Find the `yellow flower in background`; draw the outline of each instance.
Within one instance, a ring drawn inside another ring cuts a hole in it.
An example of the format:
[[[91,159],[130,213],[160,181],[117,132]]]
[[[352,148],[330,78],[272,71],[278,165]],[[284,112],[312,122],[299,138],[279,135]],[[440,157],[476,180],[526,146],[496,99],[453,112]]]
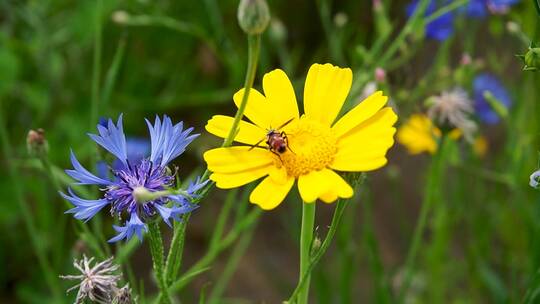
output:
[[[410,154],[418,154],[426,152],[433,154],[438,150],[438,140],[441,136],[442,133],[440,129],[436,127],[426,115],[422,114],[413,114],[405,124],[400,127],[396,136],[398,142],[406,147]],[[458,139],[462,133],[459,129],[454,129],[449,133],[449,137],[453,139]]]
[[[489,144],[485,136],[478,136],[474,141],[473,146],[473,150],[476,155],[481,158],[483,158],[486,154],[489,147]]]
[[[282,70],[277,69],[264,75],[263,82],[264,95],[252,88],[244,115],[253,123],[242,121],[235,141],[246,145],[212,149],[206,152],[204,158],[208,165],[208,169],[213,172],[210,177],[220,189],[235,188],[265,177],[251,193],[250,201],[266,210],[273,209],[281,203],[297,179],[299,192],[304,202],[311,203],[318,199],[329,204],[339,198],[350,198],[353,194],[353,190],[343,178],[334,171],[355,172],[372,171],[387,164],[386,152],[393,144],[394,127],[397,117],[390,107],[384,107],[388,98],[378,91],[366,99],[334,123],[348,95],[352,82],[352,71],[348,68],[341,68],[328,64],[313,64],[309,70],[304,87],[304,115],[300,116],[297,101],[291,82]],[[233,117],[215,115],[206,126],[207,131],[222,138],[227,136],[233,122]],[[284,150],[269,149],[267,142],[268,133],[273,130],[284,140]],[[245,92],[242,88],[233,97],[235,104],[239,105]]]

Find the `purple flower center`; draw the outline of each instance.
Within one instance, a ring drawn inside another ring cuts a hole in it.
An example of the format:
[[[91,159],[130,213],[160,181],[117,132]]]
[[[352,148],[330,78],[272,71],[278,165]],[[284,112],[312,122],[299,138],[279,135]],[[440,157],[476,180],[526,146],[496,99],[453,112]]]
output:
[[[154,200],[138,203],[134,195],[134,190],[142,187],[151,192],[164,190],[174,185],[174,175],[171,175],[167,168],[154,164],[149,159],[143,159],[136,165],[132,165],[128,163],[127,167],[120,170],[113,170],[113,174],[116,176],[117,180],[114,185],[108,186],[105,191],[105,197],[111,204],[111,214],[121,216],[123,212],[130,214],[135,212],[144,218],[151,217],[156,214],[155,204],[164,205],[168,199],[164,197],[158,198]]]

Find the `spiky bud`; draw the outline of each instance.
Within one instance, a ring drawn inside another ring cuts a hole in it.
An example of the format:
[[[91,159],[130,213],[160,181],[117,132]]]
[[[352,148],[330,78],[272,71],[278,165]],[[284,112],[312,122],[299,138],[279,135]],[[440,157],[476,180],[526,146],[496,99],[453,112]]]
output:
[[[267,27],[270,21],[270,14],[268,6],[265,0],[241,0],[238,9],[237,16],[239,24],[243,31],[251,35],[255,35],[263,33]]]
[[[540,48],[538,47],[533,47],[531,46],[525,55],[524,54],[523,60],[525,64],[523,70],[528,71],[537,71],[540,67]]]

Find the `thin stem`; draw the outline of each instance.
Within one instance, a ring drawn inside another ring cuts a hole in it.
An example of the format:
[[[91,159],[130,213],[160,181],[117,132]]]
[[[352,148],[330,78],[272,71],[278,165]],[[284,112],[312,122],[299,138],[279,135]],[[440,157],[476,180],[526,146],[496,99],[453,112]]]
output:
[[[167,285],[169,286],[177,275],[182,261],[182,255],[184,246],[186,227],[191,213],[184,215],[182,222],[180,222],[175,224],[173,237],[171,241],[171,245],[168,254],[166,264],[165,276]]]
[[[440,187],[439,182],[445,160],[445,153],[449,140],[444,135],[439,144],[439,148],[433,158],[430,166],[429,173],[419,217],[413,235],[410,248],[406,258],[404,269],[404,276],[403,283],[398,294],[399,302],[401,303],[409,287],[415,265],[415,261],[419,250],[423,234],[426,227],[428,214],[434,201],[435,190]]]
[[[99,93],[100,85],[101,61],[101,57],[102,29],[101,19],[103,7],[103,0],[96,0],[96,8],[94,41],[94,51],[93,62],[92,79],[91,104],[90,129],[93,129],[96,123],[98,118],[100,97]]]
[[[295,289],[286,303],[295,303],[296,300],[305,283],[309,280],[309,276],[329,247],[338,228],[343,214],[346,206],[351,199],[339,199],[336,204],[336,208],[335,209],[330,227],[324,240],[320,248],[312,254],[311,261],[307,270],[303,275],[301,279]],[[355,178],[352,183],[354,189],[364,181],[364,175],[362,175],[358,178]]]
[[[302,205],[302,216],[300,240],[300,262],[299,283],[303,281],[303,275],[309,273],[309,266],[311,259],[311,249],[312,245],[316,206],[315,203],[304,203]],[[300,290],[298,296],[298,304],[308,304],[309,293],[310,277],[309,274]]]
[[[152,257],[154,273],[160,290],[159,303],[171,303],[165,278],[164,273],[164,254],[163,243],[160,230],[158,221],[153,221],[148,224],[149,228],[149,245]]]
[[[260,46],[260,35],[248,35],[248,63],[244,85],[244,94],[240,105],[236,114],[232,125],[228,135],[223,144],[222,147],[227,147],[231,145],[238,131],[238,126],[242,118],[247,104],[250,91],[253,85],[256,73],[259,54]]]
[[[14,193],[21,212],[21,216],[24,223],[31,242],[38,260],[39,265],[43,273],[46,282],[53,294],[53,297],[57,300],[61,298],[61,293],[53,270],[48,260],[43,246],[39,243],[38,236],[38,231],[34,225],[33,215],[27,202],[24,198],[21,186],[21,179],[17,171],[11,162],[12,154],[11,146],[5,124],[3,109],[0,107],[0,139],[2,147],[2,151],[4,155],[8,172]]]

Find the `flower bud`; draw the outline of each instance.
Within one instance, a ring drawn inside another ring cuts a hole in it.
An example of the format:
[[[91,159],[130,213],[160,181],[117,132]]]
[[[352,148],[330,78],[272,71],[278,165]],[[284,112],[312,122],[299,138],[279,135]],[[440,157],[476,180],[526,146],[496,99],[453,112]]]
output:
[[[114,22],[118,24],[125,24],[129,20],[130,16],[127,12],[122,10],[119,10],[114,12],[111,18],[113,21]]]
[[[113,304],[130,304],[135,303],[132,296],[132,291],[128,284],[125,285],[125,286],[119,289],[118,290],[114,296],[112,303]]]
[[[460,64],[464,66],[472,64],[472,58],[468,53],[464,53],[461,58],[460,60]]]
[[[48,151],[48,145],[47,141],[45,137],[45,133],[43,129],[40,128],[36,130],[29,130],[26,141],[27,143],[27,147],[28,153],[32,156],[37,156],[35,157],[44,156]]]
[[[386,80],[386,72],[383,68],[377,67],[375,70],[375,79],[377,83],[384,83]]]
[[[276,41],[285,41],[287,37],[287,30],[284,24],[278,19],[273,18],[270,24],[269,33],[271,38]]]
[[[335,27],[341,28],[345,26],[347,24],[348,20],[348,16],[343,12],[339,12],[335,14],[334,19],[334,24],[337,26]]]
[[[243,31],[251,35],[260,34],[264,32],[268,25],[270,21],[270,14],[268,6],[265,0],[241,0],[239,5],[238,10],[237,16],[239,24]]]
[[[322,242],[320,238],[316,236],[313,240],[311,250],[311,254],[314,254],[321,248]]]
[[[525,66],[522,70],[531,71],[537,71],[540,67],[540,48],[536,47],[529,47],[529,49],[525,55],[524,54],[523,60],[525,64]]]

